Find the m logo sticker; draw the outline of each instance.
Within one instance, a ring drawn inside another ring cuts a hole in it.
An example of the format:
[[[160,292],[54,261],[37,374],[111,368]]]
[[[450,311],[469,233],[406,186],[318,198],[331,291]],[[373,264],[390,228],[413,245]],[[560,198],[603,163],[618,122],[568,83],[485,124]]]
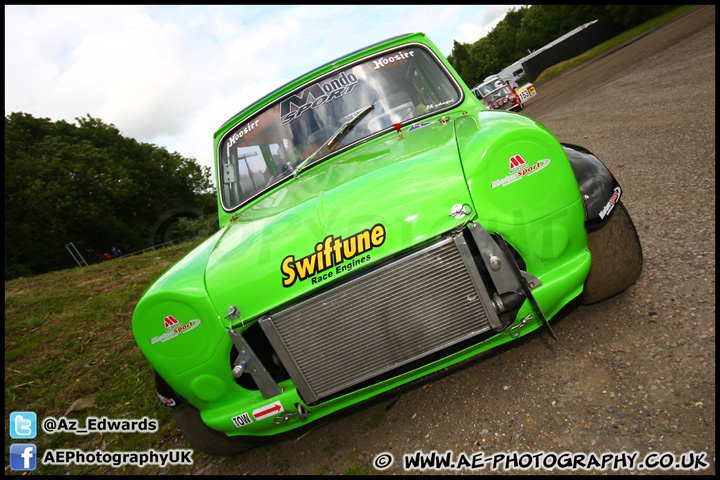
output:
[[[172,315],[171,315],[164,317],[164,325],[167,330],[171,330],[176,327],[175,326],[179,325],[179,321],[175,319]]]
[[[509,169],[511,173],[512,173],[525,167],[527,164],[526,162],[520,154],[517,154],[509,158]]]

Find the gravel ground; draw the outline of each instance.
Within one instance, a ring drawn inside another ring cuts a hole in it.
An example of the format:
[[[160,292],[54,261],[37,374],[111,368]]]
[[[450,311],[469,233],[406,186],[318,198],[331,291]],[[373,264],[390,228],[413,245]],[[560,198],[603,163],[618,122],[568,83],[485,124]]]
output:
[[[488,455],[500,452],[639,452],[639,460],[651,452],[704,453],[708,468],[697,473],[715,473],[715,6],[702,6],[620,49],[537,86],[538,94],[522,113],[545,123],[560,141],[585,146],[607,164],[624,189],[623,200],[636,224],[644,251],[644,271],[637,283],[624,293],[597,305],[567,307],[552,322],[559,344],[540,330],[515,342],[301,429],[236,457],[205,460],[192,467],[196,473],[307,474],[377,473],[372,462],[381,451],[393,454],[396,462],[384,473],[403,473],[402,455],[419,450],[473,454],[481,451]],[[548,472],[513,470],[517,474]],[[473,473],[494,473],[488,468]]]

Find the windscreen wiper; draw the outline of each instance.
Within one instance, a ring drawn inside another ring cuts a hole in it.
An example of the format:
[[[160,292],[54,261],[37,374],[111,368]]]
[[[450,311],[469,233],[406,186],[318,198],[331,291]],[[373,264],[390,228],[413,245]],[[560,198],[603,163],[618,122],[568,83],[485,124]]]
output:
[[[339,142],[342,137],[361,119],[375,106],[371,104],[358,112],[354,117],[347,121],[330,137],[328,141],[323,143],[320,147],[294,169],[293,174],[295,178],[299,177],[300,170],[318,154],[322,149],[326,147],[331,150],[335,142]]]

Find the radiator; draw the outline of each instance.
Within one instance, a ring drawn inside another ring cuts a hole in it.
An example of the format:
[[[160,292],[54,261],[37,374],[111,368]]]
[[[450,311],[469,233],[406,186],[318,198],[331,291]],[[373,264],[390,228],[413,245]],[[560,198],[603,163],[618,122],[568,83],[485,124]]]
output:
[[[500,323],[463,237],[459,235],[445,239],[324,291],[286,309],[260,319],[259,323],[306,403],[312,404],[335,393],[491,329]]]

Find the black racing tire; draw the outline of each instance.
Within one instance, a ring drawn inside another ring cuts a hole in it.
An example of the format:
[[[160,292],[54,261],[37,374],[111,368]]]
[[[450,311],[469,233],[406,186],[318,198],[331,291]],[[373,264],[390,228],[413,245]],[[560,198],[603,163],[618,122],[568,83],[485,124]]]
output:
[[[641,274],[643,262],[642,249],[636,229],[630,216],[623,204],[619,201],[607,222],[598,229],[588,233],[588,245],[592,259],[591,268],[585,283],[584,291],[579,298],[582,304],[586,305],[596,303],[611,297],[625,290],[633,284]]]
[[[210,428],[202,421],[199,411],[189,403],[184,402],[172,409],[176,420],[181,429],[195,448],[210,455],[221,456],[230,456],[248,450],[261,443],[264,439],[263,437],[247,436],[239,436],[229,437],[223,433]]]

